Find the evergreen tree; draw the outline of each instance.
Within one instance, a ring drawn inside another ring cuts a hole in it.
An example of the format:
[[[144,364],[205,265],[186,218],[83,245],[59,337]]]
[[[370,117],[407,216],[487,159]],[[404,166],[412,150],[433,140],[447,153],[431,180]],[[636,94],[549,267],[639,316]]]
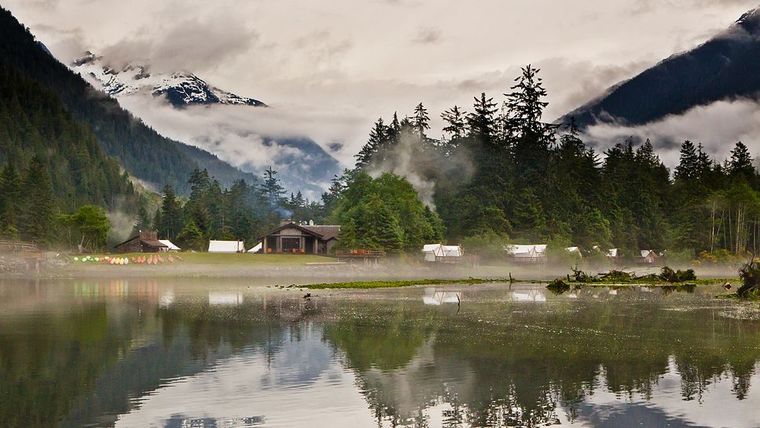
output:
[[[23,199],[20,207],[19,218],[19,231],[22,239],[40,243],[47,243],[51,235],[51,228],[53,224],[54,206],[51,180],[48,171],[42,158],[34,155],[30,163],[22,186],[23,192]]]
[[[728,172],[733,177],[742,178],[751,183],[754,179],[756,172],[752,163],[753,161],[746,145],[739,141],[731,152],[731,157],[728,166]]]
[[[157,229],[159,237],[171,240],[176,238],[182,228],[182,211],[181,206],[175,195],[174,190],[171,185],[166,185],[163,190],[162,204],[160,210],[159,222],[157,222]]]
[[[382,118],[379,118],[374,125],[370,133],[368,142],[367,142],[356,156],[356,168],[363,168],[370,164],[374,160],[382,161],[382,158],[376,159],[379,152],[381,157],[386,156],[388,137],[388,130],[385,125]]]
[[[449,145],[453,148],[457,146],[460,139],[465,136],[466,131],[466,121],[467,113],[463,111],[456,105],[441,114],[441,118],[445,121],[446,125],[442,131],[450,135]]]
[[[151,229],[151,224],[152,222],[145,207],[145,203],[140,203],[138,210],[137,218],[132,230],[132,235],[136,235],[141,231],[146,231]]]
[[[467,124],[471,134],[474,138],[482,143],[491,143],[492,138],[495,130],[495,115],[497,110],[496,105],[493,101],[493,98],[487,98],[484,92],[479,98],[475,97],[475,102],[473,108],[475,111],[467,116]]]
[[[264,171],[264,181],[261,185],[260,190],[267,204],[272,208],[276,209],[281,207],[284,199],[285,190],[281,184],[279,178],[277,177],[278,171],[273,170],[271,166]]]
[[[674,179],[689,182],[700,176],[699,165],[700,160],[697,149],[691,141],[687,140],[682,145],[680,151],[680,158],[679,165],[675,168]]]
[[[207,241],[203,233],[194,222],[195,221],[191,220],[185,224],[176,239],[179,246],[186,250],[202,251],[206,250]]]
[[[20,209],[22,184],[21,179],[12,163],[7,163],[3,169],[2,175],[0,175],[0,193],[2,193],[2,205],[0,205],[0,234],[6,236],[14,238],[18,235],[18,217]]]
[[[430,119],[427,110],[421,102],[414,108],[414,115],[412,119],[412,123],[415,130],[418,136],[424,141],[427,138],[425,133],[430,127],[429,123]]]

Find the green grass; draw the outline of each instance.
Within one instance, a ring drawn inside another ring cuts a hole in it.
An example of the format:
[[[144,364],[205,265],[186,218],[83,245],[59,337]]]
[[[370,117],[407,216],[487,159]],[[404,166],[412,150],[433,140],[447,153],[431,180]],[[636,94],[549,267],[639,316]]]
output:
[[[489,279],[470,278],[466,279],[425,279],[409,280],[387,281],[360,281],[348,282],[324,283],[304,285],[299,287],[311,289],[365,289],[392,288],[409,287],[423,285],[473,285],[497,282],[508,282],[508,280],[502,279]]]
[[[182,252],[180,253],[161,253],[160,255],[164,258],[171,256],[175,257],[179,256],[182,260],[175,263],[180,264],[209,265],[233,265],[237,266],[246,265],[274,265],[285,266],[290,265],[299,266],[308,263],[329,263],[338,261],[332,257],[313,255],[268,254],[229,254],[209,253],[197,252],[199,253]],[[110,257],[126,257],[149,256],[152,254],[144,253],[129,253],[127,254],[111,254]],[[97,257],[105,257],[102,255],[97,255]]]

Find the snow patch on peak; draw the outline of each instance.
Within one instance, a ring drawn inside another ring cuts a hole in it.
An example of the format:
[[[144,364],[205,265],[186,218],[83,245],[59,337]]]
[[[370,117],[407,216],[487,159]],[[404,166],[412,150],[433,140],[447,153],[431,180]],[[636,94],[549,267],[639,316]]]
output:
[[[737,21],[737,23],[743,23],[749,21],[760,19],[760,8],[754,8],[744,13]]]
[[[261,107],[267,107],[264,103],[258,100],[241,96],[216,88],[197,76],[191,73],[151,74],[147,65],[128,64],[118,69],[113,68],[105,63],[102,58],[87,50],[80,58],[72,61],[71,68],[85,77],[99,84],[102,90],[110,96],[115,97],[131,95],[140,92],[148,92],[154,96],[164,96],[170,103],[176,107],[201,104],[219,104],[242,105]]]
[[[760,33],[760,8],[755,8],[745,13],[737,20],[736,25],[742,28],[751,34],[756,34]]]

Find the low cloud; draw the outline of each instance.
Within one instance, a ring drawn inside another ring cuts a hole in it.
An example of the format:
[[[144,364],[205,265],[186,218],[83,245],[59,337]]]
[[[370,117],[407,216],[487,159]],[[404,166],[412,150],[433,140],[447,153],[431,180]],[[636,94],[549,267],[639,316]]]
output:
[[[629,137],[644,139],[649,138],[655,146],[662,161],[669,167],[673,168],[678,164],[680,144],[685,140],[703,144],[706,152],[719,162],[728,158],[736,142],[741,141],[749,147],[755,158],[760,157],[760,105],[756,100],[741,99],[734,101],[719,101],[706,106],[696,107],[681,115],[669,116],[659,121],[644,125],[631,127],[612,124],[594,125],[586,131],[585,139],[595,145],[600,151],[604,150]]]
[[[436,44],[440,42],[442,38],[442,34],[441,31],[435,28],[428,27],[419,29],[416,35],[412,39],[413,42],[419,44]]]
[[[310,171],[309,167],[313,161],[325,160],[318,155],[306,154],[297,148],[277,143],[280,139],[309,137],[330,154],[340,156],[343,149],[339,142],[332,139],[334,135],[342,133],[349,134],[356,126],[355,119],[350,116],[334,116],[327,113],[317,113],[292,106],[286,109],[270,108],[257,108],[229,105],[189,106],[179,109],[172,107],[165,99],[142,93],[119,98],[120,104],[163,135],[212,152],[225,161],[244,170],[257,174],[270,165],[281,172],[281,178],[286,179],[299,171],[312,172],[316,176],[325,175],[312,185],[327,187],[331,176],[320,171]],[[319,190],[312,188],[312,194],[306,194],[312,199],[319,197]],[[307,177],[296,177],[307,181]]]
[[[192,19],[174,23],[165,29],[163,38],[144,37],[139,35],[133,35],[105,48],[100,52],[110,65],[119,68],[133,62],[150,64],[152,70],[163,72],[187,71],[196,73],[215,69],[222,66],[236,57],[246,52],[255,44],[259,37],[256,31],[252,30],[243,19],[232,19],[226,16],[222,21],[209,16],[205,19]]]

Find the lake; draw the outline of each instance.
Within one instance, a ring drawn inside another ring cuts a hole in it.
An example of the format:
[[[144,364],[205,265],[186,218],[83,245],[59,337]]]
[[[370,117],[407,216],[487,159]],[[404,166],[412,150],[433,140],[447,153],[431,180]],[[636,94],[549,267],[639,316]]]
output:
[[[615,427],[626,426],[760,426],[760,325],[756,305],[716,299],[719,287],[698,287],[694,292],[642,287],[622,289],[589,288],[556,296],[538,285],[506,284],[358,291],[317,291],[307,300],[304,291],[263,286],[252,281],[224,279],[160,280],[131,279],[127,280],[45,281],[0,280],[0,420],[3,426],[232,427],[336,427],[412,426],[419,427],[522,426],[546,425]]]

